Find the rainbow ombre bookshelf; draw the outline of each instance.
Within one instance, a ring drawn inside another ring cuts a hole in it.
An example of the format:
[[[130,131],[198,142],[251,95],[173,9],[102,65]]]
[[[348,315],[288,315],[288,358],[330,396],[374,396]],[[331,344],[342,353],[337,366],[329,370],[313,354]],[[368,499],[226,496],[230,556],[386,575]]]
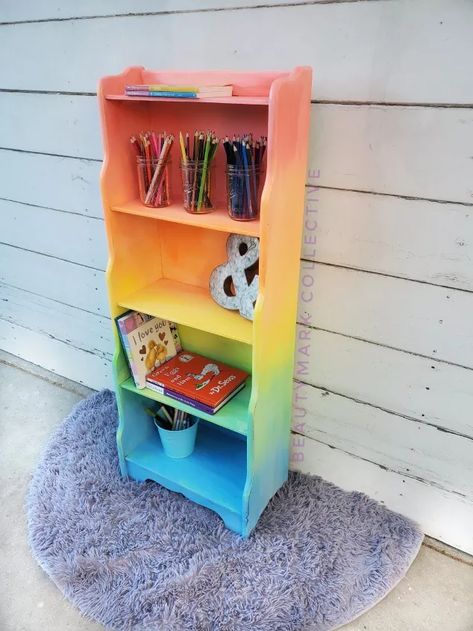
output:
[[[98,88],[105,154],[101,178],[101,187],[109,251],[107,279],[111,317],[115,318],[130,308],[177,322],[183,348],[246,370],[252,375],[243,389],[213,416],[148,389],[136,389],[115,325],[113,369],[119,416],[117,443],[121,474],[136,480],[153,480],[218,513],[227,527],[246,537],[252,531],[267,503],[287,479],[289,462],[296,316],[308,143],[311,83],[311,68],[301,67],[289,72],[160,72],[132,66],[121,74],[102,78]],[[179,130],[212,129],[220,137],[238,130],[268,137],[266,176],[258,221],[236,222],[227,215],[225,201],[224,151],[217,151],[213,197],[215,212],[196,216],[183,210],[177,149],[173,154],[171,177],[173,204],[165,208],[149,208],[140,203],[129,137],[142,129],[165,129],[177,137]],[[209,278],[213,268],[226,261],[226,241],[230,234],[249,235],[260,239],[259,290],[252,321],[217,305],[209,293]],[[144,407],[155,400],[195,414],[201,419],[194,453],[177,461],[165,456],[156,430]],[[125,84],[233,84],[233,96],[220,99],[183,100],[124,96]]]

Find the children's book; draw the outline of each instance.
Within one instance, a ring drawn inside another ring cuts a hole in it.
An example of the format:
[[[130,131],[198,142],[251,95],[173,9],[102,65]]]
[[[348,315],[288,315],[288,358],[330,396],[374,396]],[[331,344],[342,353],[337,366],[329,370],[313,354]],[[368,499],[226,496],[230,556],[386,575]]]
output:
[[[126,354],[135,383],[138,388],[144,388],[146,384],[146,375],[153,370],[175,356],[182,349],[176,325],[172,322],[135,311],[129,311],[115,319],[124,350]]]
[[[136,85],[129,85],[125,86],[125,94],[129,96],[149,96],[175,98],[215,98],[232,96],[233,86],[229,84],[224,85],[202,86],[154,84],[140,84]]]
[[[210,414],[214,414],[240,390],[244,387],[248,373],[220,362],[186,351],[182,351],[177,356],[151,372],[147,377],[147,386],[159,392]]]

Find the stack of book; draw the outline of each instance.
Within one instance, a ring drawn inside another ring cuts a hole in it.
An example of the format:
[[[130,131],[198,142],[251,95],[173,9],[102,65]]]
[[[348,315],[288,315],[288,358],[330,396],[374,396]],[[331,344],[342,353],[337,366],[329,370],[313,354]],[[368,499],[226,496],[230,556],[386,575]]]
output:
[[[179,85],[157,84],[138,84],[134,85],[125,85],[125,96],[143,97],[172,98],[203,99],[210,98],[218,98],[232,96],[233,86],[229,84],[225,85],[209,85],[205,86],[195,85]]]
[[[182,349],[177,327],[175,323],[135,311],[129,311],[116,318],[117,327],[136,387],[141,389],[147,387],[160,393],[211,415],[215,413],[245,386],[248,373],[223,363]]]
[[[147,387],[176,400],[209,414],[213,415],[244,387],[249,374],[239,369],[233,368],[223,363],[186,351],[181,351],[177,356],[171,359],[148,374],[146,382]]]

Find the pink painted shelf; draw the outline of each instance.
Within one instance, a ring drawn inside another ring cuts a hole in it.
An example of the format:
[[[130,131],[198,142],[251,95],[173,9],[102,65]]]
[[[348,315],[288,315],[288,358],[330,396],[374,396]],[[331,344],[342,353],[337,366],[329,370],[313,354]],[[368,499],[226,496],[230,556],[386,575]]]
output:
[[[113,95],[111,94],[105,96],[105,100],[132,102],[168,102],[191,103],[198,103],[202,104],[206,103],[236,105],[252,105],[267,106],[269,102],[269,97],[265,96],[237,96],[214,98],[196,99],[176,98],[154,97],[143,97],[129,96],[117,94]]]

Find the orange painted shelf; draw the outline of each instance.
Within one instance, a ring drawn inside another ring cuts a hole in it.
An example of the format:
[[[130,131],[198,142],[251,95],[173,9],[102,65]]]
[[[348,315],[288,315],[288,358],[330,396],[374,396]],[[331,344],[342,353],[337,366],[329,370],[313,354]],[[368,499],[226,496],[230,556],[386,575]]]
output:
[[[252,322],[241,317],[239,313],[222,309],[211,297],[208,289],[168,279],[162,278],[161,279],[137,291],[118,303],[122,307],[153,315],[220,336],[252,345]]]
[[[193,214],[186,212],[182,205],[176,204],[171,205],[165,208],[151,208],[143,205],[140,200],[133,200],[129,202],[112,206],[113,211],[139,216],[157,219],[157,220],[193,226],[207,229],[230,233],[234,232],[249,236],[259,236],[260,230],[260,219],[247,222],[240,222],[232,220],[225,209],[217,209],[210,213],[202,214]]]
[[[169,102],[192,103],[209,103],[216,104],[239,105],[248,105],[267,106],[269,102],[269,97],[265,96],[236,96],[216,98],[193,99],[179,98],[151,97],[127,96],[122,94],[110,95],[105,96],[106,100],[122,101],[129,102]]]

